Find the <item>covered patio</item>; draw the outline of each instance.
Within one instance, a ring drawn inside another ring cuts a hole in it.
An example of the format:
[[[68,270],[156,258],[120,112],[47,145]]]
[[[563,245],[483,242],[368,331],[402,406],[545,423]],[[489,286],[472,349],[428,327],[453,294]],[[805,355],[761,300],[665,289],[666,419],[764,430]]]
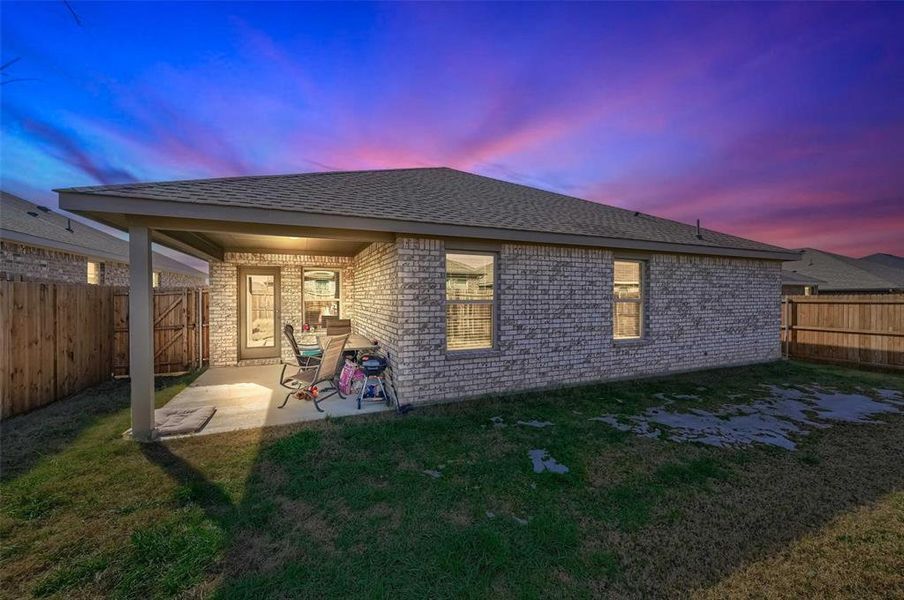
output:
[[[133,190],[116,188],[100,195],[83,190],[61,191],[61,204],[73,211],[128,232],[130,256],[129,339],[132,429],[131,438],[148,442],[160,437],[154,403],[154,337],[152,244],[159,244],[207,261],[210,267],[210,368],[166,405],[167,409],[214,408],[214,414],[198,433],[206,434],[387,410],[385,404],[371,401],[358,411],[355,397],[326,399],[321,412],[312,403],[291,398],[284,408],[279,408],[287,392],[279,383],[282,364],[298,365],[282,328],[292,324],[298,338],[324,336],[326,318],[340,318],[350,324],[352,335],[378,341],[380,350],[396,356],[397,343],[394,273],[387,251],[397,240],[392,224],[371,219],[283,211],[241,204],[213,207],[191,202],[172,202],[131,196]]]
[[[164,408],[171,409],[190,409],[208,406],[215,407],[215,412],[209,421],[197,432],[186,435],[204,435],[239,430],[282,425],[322,419],[381,412],[394,409],[382,402],[366,401],[358,411],[355,396],[341,398],[337,395],[327,399],[320,404],[324,412],[316,411],[313,402],[291,398],[283,408],[279,408],[288,390],[278,385],[281,365],[264,365],[262,366],[222,367],[210,368],[199,376],[195,381],[169,401]]]

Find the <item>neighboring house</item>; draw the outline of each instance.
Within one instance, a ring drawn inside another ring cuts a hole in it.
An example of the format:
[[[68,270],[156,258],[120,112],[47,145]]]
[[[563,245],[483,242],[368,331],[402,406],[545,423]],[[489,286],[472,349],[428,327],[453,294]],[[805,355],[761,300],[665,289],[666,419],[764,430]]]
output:
[[[129,286],[128,242],[9,193],[3,192],[0,201],[0,277],[124,286]],[[157,252],[153,256],[153,281],[155,287],[166,288],[206,285],[207,274]]]
[[[130,231],[132,255],[141,261],[151,240],[210,261],[210,353],[212,366],[250,365],[291,359],[291,352],[279,334],[283,323],[317,326],[324,313],[351,319],[354,331],[378,341],[389,353],[397,393],[404,402],[434,401],[501,392],[775,360],[779,358],[781,262],[799,257],[792,251],[648,215],[447,168],[428,168],[248,177],[59,189],[62,208]],[[133,434],[149,438],[153,427],[151,316],[146,301],[132,288],[131,314]]]
[[[859,260],[864,262],[881,265],[904,271],[904,257],[894,255],[885,253],[877,253],[863,257]]]
[[[783,269],[781,274],[782,290],[781,292],[783,296],[788,295],[813,295],[818,294],[820,284],[825,283],[818,279]]]
[[[788,273],[798,276],[819,279],[818,290],[819,294],[833,294],[884,293],[904,291],[904,269],[895,267],[896,262],[903,259],[890,255],[875,255],[858,259],[810,248],[802,249],[800,260],[783,263],[783,269]]]

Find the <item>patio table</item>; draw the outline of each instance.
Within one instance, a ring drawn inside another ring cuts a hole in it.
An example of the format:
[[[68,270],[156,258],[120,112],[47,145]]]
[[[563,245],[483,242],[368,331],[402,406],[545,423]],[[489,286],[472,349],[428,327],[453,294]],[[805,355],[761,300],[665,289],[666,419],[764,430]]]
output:
[[[373,341],[362,335],[358,334],[350,334],[344,348],[345,351],[361,351],[372,350],[378,346]],[[317,335],[318,344],[322,347],[323,345],[323,338],[329,337],[324,334]]]

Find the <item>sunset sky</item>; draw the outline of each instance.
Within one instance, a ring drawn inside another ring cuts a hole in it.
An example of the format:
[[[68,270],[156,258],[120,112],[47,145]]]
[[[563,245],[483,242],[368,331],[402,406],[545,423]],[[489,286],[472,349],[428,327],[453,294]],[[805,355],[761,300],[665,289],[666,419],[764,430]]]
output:
[[[904,254],[904,10],[903,4],[472,4],[92,3],[71,1],[72,14],[64,2],[2,3],[2,60],[5,65],[2,90],[2,188],[36,202],[57,205],[53,187],[150,180],[335,170],[444,165],[659,215],[792,248],[810,246],[857,256],[881,251]]]

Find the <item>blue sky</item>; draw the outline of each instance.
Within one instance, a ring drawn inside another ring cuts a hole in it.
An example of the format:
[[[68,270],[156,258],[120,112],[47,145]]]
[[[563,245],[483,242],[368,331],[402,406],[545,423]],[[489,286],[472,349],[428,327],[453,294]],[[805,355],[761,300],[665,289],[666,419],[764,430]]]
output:
[[[904,35],[904,7],[899,4],[378,4],[71,2],[81,26],[62,2],[2,3],[2,56],[5,67],[2,90],[2,184],[5,189],[53,207],[52,187],[145,180],[345,169],[446,165],[691,222],[790,247],[811,246],[857,255],[878,251],[904,253]]]

